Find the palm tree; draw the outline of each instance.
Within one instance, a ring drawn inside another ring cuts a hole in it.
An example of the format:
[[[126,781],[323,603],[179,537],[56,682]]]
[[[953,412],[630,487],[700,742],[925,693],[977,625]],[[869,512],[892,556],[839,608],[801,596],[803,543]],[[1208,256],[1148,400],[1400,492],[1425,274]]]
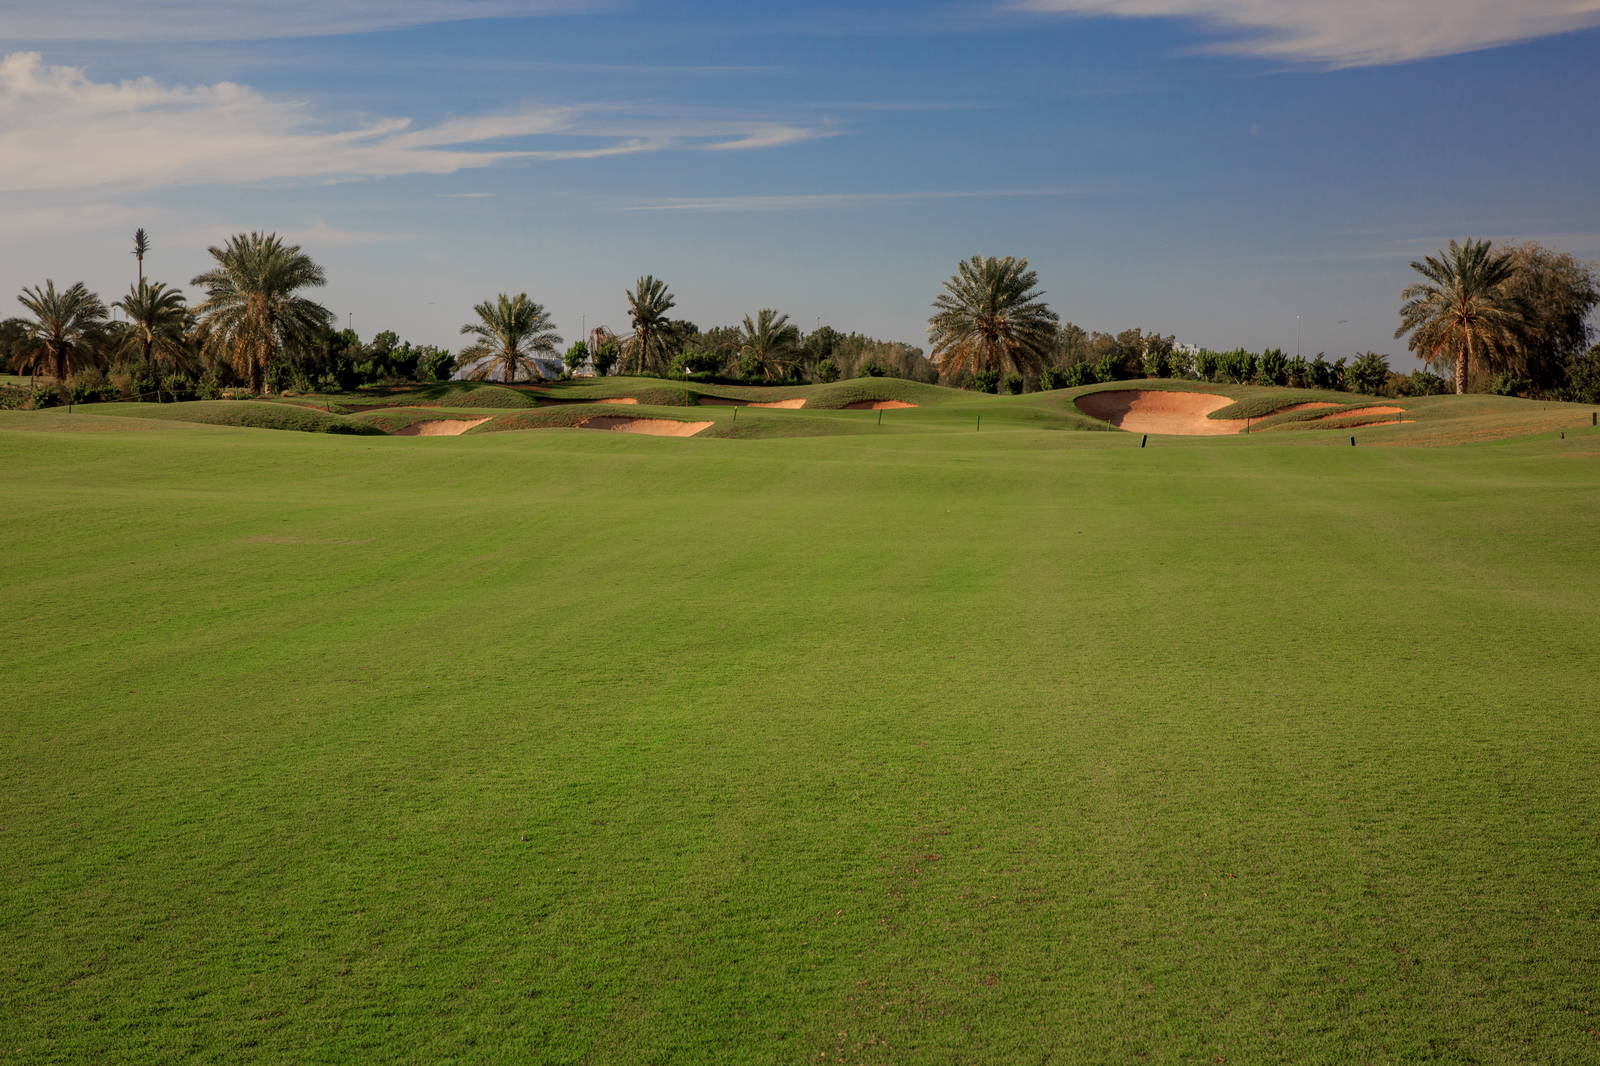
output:
[[[479,363],[464,376],[473,380],[492,380],[497,373],[501,381],[511,383],[524,374],[531,380],[544,378],[543,368],[534,356],[538,354],[553,356],[562,339],[554,330],[554,325],[544,307],[530,300],[526,292],[513,296],[501,293],[495,302],[486,301],[473,307],[479,321],[463,325],[459,332],[479,338],[461,353],[459,364]]]
[[[195,308],[203,344],[209,354],[230,363],[254,392],[264,392],[273,366],[284,351],[303,347],[332,326],[335,317],[323,306],[295,293],[302,288],[322,286],[327,282],[323,270],[296,245],[287,245],[276,234],[249,233],[232,236],[224,246],[208,249],[217,267],[192,279],[192,284],[206,287],[207,298]]]
[[[80,282],[64,290],[57,290],[52,279],[42,287],[25,288],[17,300],[34,316],[23,320],[26,332],[21,351],[14,361],[19,372],[26,365],[32,372],[42,365],[60,383],[76,371],[100,364],[107,323],[107,310],[100,298]]]
[[[666,315],[676,304],[664,282],[649,275],[637,279],[634,290],[625,293],[629,306],[630,321],[634,332],[623,343],[622,348],[627,372],[660,372],[666,365],[670,322]]]
[[[1027,258],[974,256],[959,265],[957,274],[944,283],[944,292],[932,303],[936,313],[929,319],[930,358],[947,373],[982,370],[1025,373],[1042,371],[1055,339],[1057,317],[1040,298],[1036,272],[1029,270]]]
[[[803,350],[799,329],[790,322],[788,316],[773,309],[760,309],[753,320],[747,314],[743,320],[738,350],[741,359],[754,364],[768,380],[787,379],[795,373],[800,363]]]
[[[1452,240],[1447,250],[1410,265],[1427,280],[1410,285],[1402,291],[1401,324],[1394,334],[1397,339],[1410,331],[1409,348],[1430,365],[1454,358],[1456,394],[1464,394],[1470,368],[1477,358],[1492,364],[1514,361],[1524,314],[1506,286],[1516,271],[1511,255],[1494,252],[1489,241],[1475,241],[1469,238],[1461,245]]]
[[[136,351],[144,362],[162,362],[179,369],[186,369],[190,361],[190,350],[187,341],[188,310],[181,290],[158,283],[141,280],[136,286],[131,286],[128,295],[113,305],[128,317],[121,340],[124,351]]]
[[[146,231],[141,227],[135,230],[133,238],[133,254],[136,258],[138,269],[138,280],[142,285],[143,279],[143,273],[142,269],[143,259],[150,246]]]

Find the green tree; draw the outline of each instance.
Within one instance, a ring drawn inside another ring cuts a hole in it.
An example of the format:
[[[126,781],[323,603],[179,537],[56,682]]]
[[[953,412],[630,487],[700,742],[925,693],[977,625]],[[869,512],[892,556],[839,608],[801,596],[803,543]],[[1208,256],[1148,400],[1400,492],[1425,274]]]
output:
[[[1534,241],[1505,248],[1514,270],[1504,287],[1524,315],[1516,343],[1514,370],[1531,381],[1534,388],[1546,392],[1558,390],[1565,381],[1568,362],[1586,351],[1594,332],[1589,325],[1589,316],[1600,302],[1600,281],[1594,264],[1545,248]]]
[[[1463,245],[1452,240],[1446,250],[1410,265],[1427,280],[1409,285],[1402,293],[1401,324],[1394,334],[1398,338],[1410,333],[1409,349],[1430,365],[1454,361],[1456,394],[1466,393],[1469,374],[1478,362],[1495,370],[1515,361],[1524,315],[1507,285],[1516,270],[1510,255],[1495,252],[1489,242],[1467,239]]]
[[[24,320],[25,337],[13,364],[15,369],[35,372],[42,367],[60,383],[74,373],[100,364],[107,332],[107,310],[101,299],[80,282],[60,291],[50,279],[42,287],[25,288],[18,300],[33,318]]]
[[[754,320],[748,315],[744,317],[738,352],[743,365],[752,368],[762,377],[768,380],[786,380],[794,376],[799,367],[803,351],[799,330],[791,323],[787,315],[770,308],[758,310]]]
[[[274,367],[286,352],[294,354],[331,328],[335,317],[320,304],[298,294],[301,289],[325,285],[325,273],[299,246],[286,244],[277,234],[253,232],[232,236],[224,246],[208,248],[216,267],[195,277],[191,283],[206,289],[206,299],[195,308],[204,350],[215,359],[229,364],[253,392],[264,392]]]
[[[476,364],[465,376],[471,380],[493,380],[497,374],[502,382],[510,383],[525,375],[528,380],[541,380],[545,376],[536,355],[554,355],[561,340],[546,309],[522,293],[513,297],[501,293],[494,302],[486,301],[473,308],[479,320],[462,326],[459,332],[479,338],[460,353],[460,365]]]
[[[589,351],[587,343],[580,339],[572,344],[568,349],[563,358],[563,363],[569,376],[573,376],[589,362]]]
[[[668,313],[675,305],[675,300],[664,282],[649,274],[638,279],[633,290],[625,293],[629,308],[629,318],[633,333],[622,342],[622,353],[626,370],[633,373],[660,373],[667,365],[672,328]]]
[[[126,354],[137,354],[142,362],[162,364],[174,370],[191,370],[191,351],[187,336],[189,317],[184,295],[180,290],[157,282],[149,282],[141,279],[124,298],[112,304],[126,315],[127,321],[120,333],[121,349]]]
[[[1387,357],[1378,353],[1368,352],[1355,358],[1345,370],[1346,387],[1351,391],[1369,395],[1378,395],[1388,381],[1390,370]]]
[[[136,229],[133,238],[133,247],[132,254],[136,257],[137,271],[137,283],[142,284],[144,280],[143,269],[143,260],[150,247],[150,243],[145,230],[141,227]]]
[[[957,274],[943,284],[945,291],[934,300],[935,314],[928,320],[932,359],[946,375],[982,370],[1036,373],[1042,369],[1055,344],[1057,317],[1040,298],[1044,294],[1036,288],[1037,276],[1025,258],[975,256],[959,265]]]

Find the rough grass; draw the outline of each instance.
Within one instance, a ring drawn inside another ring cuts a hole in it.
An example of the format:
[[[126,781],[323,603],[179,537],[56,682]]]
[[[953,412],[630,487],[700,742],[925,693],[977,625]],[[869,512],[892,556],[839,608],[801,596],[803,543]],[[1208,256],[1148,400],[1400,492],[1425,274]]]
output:
[[[1164,441],[1146,450],[1123,434],[940,429],[800,440],[663,440],[604,433],[472,435],[433,446],[144,422],[142,433],[17,433],[63,413],[0,415],[6,714],[1,717],[0,1056],[13,1063],[168,1061],[678,1063],[1593,1063],[1600,916],[1592,530],[1600,519],[1600,434],[1447,449],[1305,447],[1325,434]]]
[[[354,420],[308,407],[248,400],[219,400],[161,404],[137,403],[107,403],[78,406],[77,411],[92,411],[95,416],[200,423],[222,426],[321,433],[365,435],[381,434],[381,430]],[[63,409],[49,409],[41,415],[66,414]]]

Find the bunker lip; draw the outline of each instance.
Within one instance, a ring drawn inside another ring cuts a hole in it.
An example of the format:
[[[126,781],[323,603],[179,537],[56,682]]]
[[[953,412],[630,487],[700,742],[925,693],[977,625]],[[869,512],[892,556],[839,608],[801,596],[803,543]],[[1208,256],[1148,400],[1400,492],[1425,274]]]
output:
[[[600,415],[587,418],[577,424],[577,428],[660,436],[684,437],[693,436],[714,425],[712,421],[685,422],[669,419],[643,418],[609,415]]]
[[[701,396],[698,401],[700,405],[789,409],[798,409],[806,406],[806,398],[802,397],[791,398],[774,401],[764,401],[758,402],[722,397]]]
[[[636,405],[640,402],[636,397],[610,397],[595,400],[594,402],[602,404]]]
[[[903,401],[888,399],[879,399],[877,400],[862,400],[845,404],[842,409],[849,410],[888,410],[914,408],[918,406],[917,404]]]
[[[1074,402],[1079,411],[1128,432],[1176,435],[1232,435],[1245,429],[1250,419],[1210,419],[1207,415],[1237,402],[1231,397],[1219,394],[1148,390],[1107,390],[1078,396]]]
[[[1377,405],[1348,409],[1338,410],[1316,417],[1311,421],[1319,421],[1357,417],[1400,414],[1404,413],[1405,409],[1401,407],[1389,405]]]
[[[1325,401],[1309,401],[1295,403],[1280,407],[1260,416],[1254,416],[1255,420],[1260,420],[1265,418],[1287,413],[1313,409],[1332,408],[1340,406],[1337,402]]]
[[[391,435],[402,436],[448,436],[461,435],[470,429],[489,421],[488,417],[474,419],[432,419],[415,422],[394,431]]]

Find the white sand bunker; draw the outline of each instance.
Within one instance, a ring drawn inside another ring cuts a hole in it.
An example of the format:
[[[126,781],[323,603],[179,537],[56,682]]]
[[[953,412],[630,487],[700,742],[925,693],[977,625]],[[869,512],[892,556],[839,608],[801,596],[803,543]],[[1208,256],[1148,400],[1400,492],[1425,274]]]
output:
[[[853,402],[844,405],[843,409],[850,410],[887,410],[913,408],[917,406],[916,404],[897,400],[881,399],[883,400],[865,400]]]
[[[1235,403],[1231,397],[1215,394],[1136,390],[1115,390],[1090,393],[1079,397],[1074,401],[1080,411],[1129,432],[1180,435],[1230,435],[1245,429],[1249,419],[1223,420],[1207,418],[1209,414]]]
[[[640,402],[634,397],[611,397],[596,400],[595,403],[610,404],[636,405]]]
[[[595,416],[578,423],[580,428],[649,435],[681,437],[693,436],[714,425],[712,421],[686,422],[669,419],[637,418],[618,416]]]
[[[1318,421],[1356,417],[1399,414],[1404,412],[1404,408],[1396,406],[1387,406],[1379,405],[1334,411],[1311,420]]]
[[[396,430],[393,435],[406,436],[450,436],[463,434],[468,430],[491,420],[486,417],[477,419],[463,420],[445,419],[416,422]]]
[[[806,399],[802,397],[775,401],[757,402],[748,402],[743,400],[718,397],[703,396],[699,398],[700,405],[793,409],[805,407]]]

